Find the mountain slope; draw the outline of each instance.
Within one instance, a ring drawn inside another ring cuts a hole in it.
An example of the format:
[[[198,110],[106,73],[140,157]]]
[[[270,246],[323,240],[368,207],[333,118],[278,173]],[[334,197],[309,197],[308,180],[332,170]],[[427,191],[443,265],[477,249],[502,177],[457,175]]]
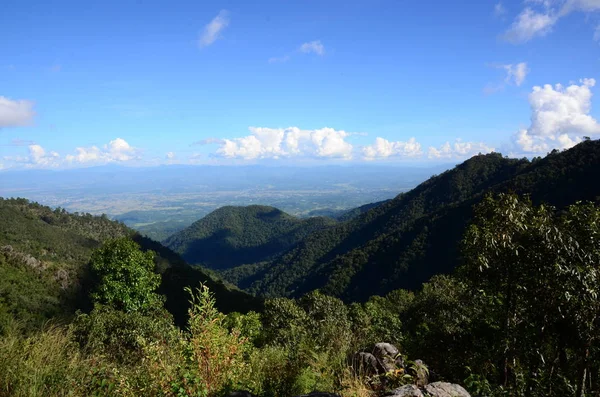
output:
[[[317,230],[323,229],[335,224],[334,220],[323,217],[300,219],[272,207],[253,205],[245,207],[228,206],[219,208],[185,229],[177,233],[165,240],[165,244],[180,255],[191,264],[201,264],[206,267],[214,269],[226,269],[245,264],[265,261],[288,250],[311,233]]]
[[[579,200],[596,200],[600,195],[600,184],[592,182],[600,180],[600,141],[586,141],[568,151],[550,154],[545,158],[532,161],[502,158],[498,153],[477,156],[440,175],[431,178],[414,189],[335,227],[314,233],[289,252],[239,282],[239,286],[267,296],[289,295],[295,296],[317,288],[350,301],[363,300],[374,294],[383,294],[395,288],[417,288],[434,274],[450,272],[459,261],[458,244],[470,219],[472,205],[488,192],[507,191],[530,194],[535,202],[544,201],[561,207]]]
[[[221,282],[214,280],[199,268],[191,268],[177,254],[158,243],[142,236],[120,223],[112,221],[105,217],[93,216],[89,214],[72,214],[60,209],[55,210],[24,199],[0,199],[0,287],[0,324],[12,317],[33,326],[55,316],[71,316],[77,308],[86,308],[88,288],[88,264],[92,251],[109,238],[129,236],[145,250],[152,250],[156,252],[157,271],[162,274],[161,292],[167,296],[166,306],[181,324],[189,300],[182,289],[186,285],[197,286],[200,281],[206,283],[220,299],[221,309],[225,311],[243,311],[260,305],[259,301],[240,291],[231,289]]]

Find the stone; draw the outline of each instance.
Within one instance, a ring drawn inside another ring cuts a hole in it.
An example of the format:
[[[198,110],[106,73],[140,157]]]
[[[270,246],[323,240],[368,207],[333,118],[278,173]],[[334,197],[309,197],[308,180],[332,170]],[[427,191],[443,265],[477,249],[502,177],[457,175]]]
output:
[[[384,397],[424,397],[424,396],[420,389],[415,385],[405,385],[395,389],[387,393]]]
[[[426,396],[435,397],[470,397],[470,395],[461,385],[444,382],[433,382],[433,383],[426,385],[424,389],[425,389]]]
[[[365,352],[359,352],[354,356],[352,365],[356,374],[363,376],[370,376],[378,374],[382,372],[383,370],[379,361],[373,354]]]
[[[380,364],[383,368],[384,372],[391,371],[400,368],[404,368],[404,363],[402,359],[399,355],[399,350],[393,345],[389,343],[378,343],[374,346],[372,354],[379,360]]]

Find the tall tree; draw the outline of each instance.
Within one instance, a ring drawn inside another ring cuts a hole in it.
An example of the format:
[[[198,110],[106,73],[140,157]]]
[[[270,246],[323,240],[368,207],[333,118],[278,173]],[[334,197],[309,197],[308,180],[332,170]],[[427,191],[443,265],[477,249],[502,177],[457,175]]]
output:
[[[93,253],[91,259],[91,267],[96,284],[91,296],[95,303],[106,305],[126,312],[150,309],[162,305],[161,297],[155,292],[160,283],[160,276],[154,273],[154,251],[142,252],[138,244],[126,237],[107,241],[104,245]]]

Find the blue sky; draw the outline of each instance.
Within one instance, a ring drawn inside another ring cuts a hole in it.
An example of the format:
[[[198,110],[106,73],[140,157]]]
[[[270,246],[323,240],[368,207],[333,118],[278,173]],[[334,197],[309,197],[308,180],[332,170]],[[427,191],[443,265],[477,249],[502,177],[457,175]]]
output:
[[[599,112],[593,105],[600,65],[600,0],[545,0],[452,2],[430,1],[147,1],[108,1],[100,2],[4,0],[0,17],[0,157],[2,168],[80,167],[111,162],[135,165],[170,163],[204,163],[219,164],[269,162],[301,163],[360,162],[430,162],[456,160],[492,150],[519,156],[544,154],[553,148],[569,148],[584,136],[600,135]]]

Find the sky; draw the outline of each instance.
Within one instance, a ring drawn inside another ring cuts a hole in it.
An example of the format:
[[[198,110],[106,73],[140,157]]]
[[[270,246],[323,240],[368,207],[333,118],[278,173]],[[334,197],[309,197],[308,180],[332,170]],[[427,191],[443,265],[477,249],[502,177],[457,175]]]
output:
[[[596,140],[600,134],[599,109],[593,106],[600,81],[600,0],[517,0],[457,2],[421,0],[322,0],[152,1],[108,0],[100,2],[3,0],[0,15],[0,169],[85,167],[109,163],[139,166],[165,164],[234,164],[427,163],[460,161],[476,154],[497,151],[509,156],[530,157],[573,146],[586,136]]]

